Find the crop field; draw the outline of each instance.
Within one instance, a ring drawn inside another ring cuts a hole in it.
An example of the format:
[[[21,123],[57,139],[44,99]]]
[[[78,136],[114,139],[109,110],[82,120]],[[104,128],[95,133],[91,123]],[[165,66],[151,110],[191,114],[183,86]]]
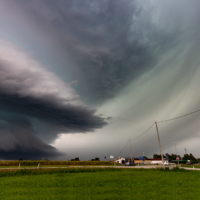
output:
[[[32,170],[4,171],[0,171],[0,199],[6,200],[27,199],[45,199],[92,199],[151,199],[200,199],[200,171],[189,171],[178,169],[170,170],[154,169],[127,169],[99,168],[72,168],[70,169],[46,169]]]
[[[19,166],[19,162],[21,166],[37,166],[39,162],[41,166],[42,165],[49,165],[47,166],[54,165],[72,165],[79,165],[84,166],[96,165],[105,166],[114,165],[114,162],[102,161],[51,161],[37,160],[31,161],[33,160],[27,160],[23,161],[0,161],[0,167],[5,166]]]
[[[59,167],[60,168],[65,167],[65,168],[69,166],[66,165],[41,165],[38,167],[43,168],[45,167],[46,168],[50,167],[48,168],[55,167]],[[12,169],[19,168],[19,166],[0,166],[0,169],[9,168],[14,168]],[[33,166],[20,166],[20,168],[37,168],[37,165]]]

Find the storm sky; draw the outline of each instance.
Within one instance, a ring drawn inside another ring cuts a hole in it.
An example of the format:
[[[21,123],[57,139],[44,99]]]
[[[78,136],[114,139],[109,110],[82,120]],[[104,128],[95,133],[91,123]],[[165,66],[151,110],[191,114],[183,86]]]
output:
[[[110,155],[118,156],[128,141],[140,135],[155,122],[179,116],[200,109],[200,95],[199,91],[200,79],[200,2],[196,0],[113,0],[42,0],[0,0],[0,159],[38,159],[69,160],[78,156],[81,160],[89,160],[98,156],[101,160]],[[199,146],[200,138],[200,111],[192,115],[176,120],[158,125],[163,153],[175,153],[174,140],[178,154],[183,155],[185,148],[196,157],[200,157],[200,150]],[[138,158],[144,151],[146,156],[152,157],[154,153],[160,153],[155,125],[148,132],[131,143],[133,156]],[[131,152],[128,145],[122,152],[122,156],[129,156]]]

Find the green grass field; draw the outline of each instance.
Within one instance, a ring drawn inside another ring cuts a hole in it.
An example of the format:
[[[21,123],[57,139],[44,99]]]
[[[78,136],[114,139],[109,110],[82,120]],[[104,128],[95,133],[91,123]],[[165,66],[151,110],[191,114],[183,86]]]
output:
[[[159,169],[155,170],[117,169],[108,168],[106,169],[68,169],[46,170],[22,170],[14,172],[0,172],[0,199],[4,200],[29,199],[59,199],[92,199],[137,199],[178,199],[200,199],[200,171],[173,170],[173,171]]]
[[[181,164],[181,167],[193,168],[193,165]],[[196,165],[195,163],[194,168],[200,168],[200,165]]]

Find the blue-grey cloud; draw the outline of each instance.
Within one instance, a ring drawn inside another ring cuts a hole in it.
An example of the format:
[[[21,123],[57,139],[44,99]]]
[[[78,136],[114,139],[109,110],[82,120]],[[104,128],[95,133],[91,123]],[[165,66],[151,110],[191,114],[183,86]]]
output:
[[[61,133],[73,133],[82,132],[86,133],[105,126],[109,122],[114,121],[115,127],[119,126],[118,131],[124,126],[124,133],[134,124],[134,128],[140,121],[152,117],[156,119],[161,110],[165,117],[164,108],[168,108],[166,115],[171,114],[179,109],[180,102],[187,102],[184,111],[195,110],[198,106],[198,95],[188,100],[186,93],[191,95],[198,84],[197,78],[199,71],[199,36],[200,30],[198,26],[200,3],[196,0],[190,2],[179,0],[160,1],[154,0],[149,2],[135,0],[117,1],[107,0],[99,1],[89,0],[85,1],[75,0],[50,0],[46,1],[32,0],[28,1],[0,0],[0,89],[0,107],[3,112],[10,115],[18,114],[28,119],[34,131],[33,136],[47,143],[53,142]],[[98,109],[100,105],[105,107],[104,112],[100,111],[101,115],[96,116],[95,111],[90,108]],[[182,139],[186,139],[186,135]]]
[[[45,143],[36,137],[36,133],[33,129],[31,122],[28,118],[18,114],[6,113],[1,112],[0,117],[0,134],[1,138],[0,145],[0,158],[3,159],[13,159],[17,160],[21,158],[24,159],[41,159],[41,156],[45,157],[50,159],[53,158],[65,155],[65,154],[60,152],[55,148]]]
[[[2,127],[2,136],[0,148],[1,153],[1,158],[5,158],[5,156],[2,157],[4,150],[6,155],[10,154],[7,158],[15,158],[17,153],[21,152],[20,155],[28,155],[28,151],[33,152],[30,156],[35,158],[39,153],[47,155],[50,157],[62,154],[58,152],[53,147],[46,144],[42,141],[49,142],[54,141],[58,136],[62,132],[66,133],[89,132],[93,131],[106,125],[108,123],[101,117],[95,115],[95,110],[90,109],[81,102],[79,96],[71,86],[71,83],[66,83],[61,80],[55,75],[47,70],[42,65],[29,55],[19,48],[7,41],[1,39],[0,56],[0,100],[1,114],[0,119],[4,122],[9,124],[8,128]],[[5,120],[5,116],[11,116],[7,118],[10,120]],[[23,119],[29,119],[28,123]]]
[[[27,45],[35,49],[34,53],[39,57],[43,54],[43,60],[53,66],[53,70],[65,80],[70,81],[77,80],[77,84],[73,86],[80,95],[81,99],[88,105],[102,104],[106,100],[114,97],[125,86],[144,72],[149,70],[156,64],[156,58],[153,53],[154,44],[157,42],[158,38],[153,36],[155,32],[149,19],[144,14],[142,6],[137,3],[137,1],[127,0],[126,2],[118,0],[114,1],[107,0],[98,2],[96,1],[65,1],[61,0],[55,1],[33,1],[22,3],[11,1],[12,5],[17,13],[19,18],[23,18],[23,22],[19,22],[20,26],[26,31],[32,30],[30,38],[26,34],[27,40],[17,38]],[[46,48],[50,54],[54,54],[52,58],[46,57]],[[37,46],[34,48],[32,44],[36,42]],[[11,4],[3,2],[9,7]],[[12,24],[15,19],[11,19]],[[28,23],[26,27],[23,23]],[[36,41],[41,41],[41,45]],[[31,29],[35,26],[35,30]],[[25,16],[29,18],[24,19]]]

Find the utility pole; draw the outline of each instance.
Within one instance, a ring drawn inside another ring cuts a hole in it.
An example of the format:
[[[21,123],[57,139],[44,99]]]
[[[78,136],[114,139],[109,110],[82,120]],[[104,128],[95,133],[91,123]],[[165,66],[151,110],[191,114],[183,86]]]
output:
[[[121,150],[120,152],[120,159],[121,157]]]
[[[130,154],[131,160],[132,162],[132,157],[131,144],[131,139],[129,139],[130,143]]]
[[[176,154],[177,156],[177,151],[175,142],[173,140],[173,143],[175,147]]]
[[[144,159],[145,153],[143,151],[143,165],[144,163]]]
[[[163,156],[162,152],[160,139],[158,129],[157,122],[155,122],[157,131],[157,133],[159,144],[161,156],[163,165],[163,169],[164,167],[164,163]]]
[[[187,154],[187,150],[188,149],[184,148],[185,152],[185,154]]]
[[[173,140],[174,147],[175,145],[176,156],[178,157],[176,146],[176,144]],[[179,159],[178,161],[178,167],[179,165]]]

